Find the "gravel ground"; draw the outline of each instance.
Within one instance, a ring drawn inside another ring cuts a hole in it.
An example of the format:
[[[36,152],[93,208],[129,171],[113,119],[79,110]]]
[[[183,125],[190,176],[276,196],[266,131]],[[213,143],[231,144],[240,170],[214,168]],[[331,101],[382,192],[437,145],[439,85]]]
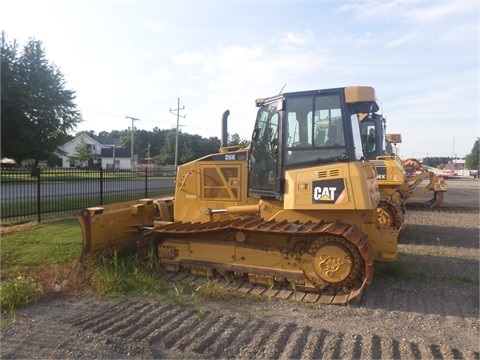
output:
[[[230,358],[335,359],[340,358],[387,359],[480,359],[479,330],[479,199],[480,182],[472,180],[448,180],[449,190],[441,207],[431,209],[423,204],[430,195],[408,200],[406,222],[399,239],[399,258],[396,264],[378,264],[372,285],[367,288],[361,299],[346,306],[308,304],[303,301],[271,299],[265,296],[237,299],[230,301],[205,301],[200,304],[179,306],[144,298],[104,299],[83,294],[34,304],[16,311],[14,322],[1,331],[1,358],[105,358],[193,358],[197,359]]]

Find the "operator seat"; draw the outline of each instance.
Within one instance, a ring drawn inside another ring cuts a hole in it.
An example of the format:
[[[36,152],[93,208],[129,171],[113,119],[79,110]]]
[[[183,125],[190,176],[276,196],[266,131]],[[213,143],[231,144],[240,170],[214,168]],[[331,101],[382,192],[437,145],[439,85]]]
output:
[[[325,142],[325,146],[334,146],[337,141],[337,129],[335,125],[330,125],[328,132],[328,138]]]

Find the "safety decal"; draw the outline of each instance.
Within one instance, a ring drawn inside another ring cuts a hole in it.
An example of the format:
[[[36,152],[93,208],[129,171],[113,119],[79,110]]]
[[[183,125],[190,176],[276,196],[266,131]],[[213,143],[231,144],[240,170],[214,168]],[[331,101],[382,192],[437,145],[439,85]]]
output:
[[[339,198],[344,196],[345,185],[343,179],[331,179],[329,180],[313,181],[312,186],[312,203],[316,204],[325,203],[336,203]]]
[[[386,180],[387,170],[386,166],[385,165],[381,166],[379,165],[375,165],[375,167],[377,175],[377,180]]]

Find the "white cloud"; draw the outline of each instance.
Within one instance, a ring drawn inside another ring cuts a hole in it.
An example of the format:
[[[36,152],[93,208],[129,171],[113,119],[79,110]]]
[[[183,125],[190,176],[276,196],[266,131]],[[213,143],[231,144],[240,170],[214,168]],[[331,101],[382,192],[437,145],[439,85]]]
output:
[[[368,19],[382,19],[387,18],[394,14],[398,11],[399,5],[399,1],[383,1],[376,0],[372,1],[367,1],[359,3],[352,3],[346,4],[340,7],[339,12],[354,12],[357,18]]]
[[[159,80],[172,79],[174,76],[174,72],[171,70],[167,68],[157,68],[154,72],[153,77],[155,80]]]
[[[206,60],[206,56],[199,51],[192,51],[190,52],[186,52],[175,54],[171,56],[173,62],[180,65],[201,64],[205,62]]]
[[[392,48],[400,46],[408,43],[417,38],[418,38],[419,34],[419,33],[415,31],[416,32],[412,32],[394,40],[388,42],[386,45],[387,48]]]
[[[143,26],[152,32],[157,33],[166,28],[166,23],[157,21],[155,22],[151,22],[145,21],[144,23],[143,21]]]
[[[444,19],[449,19],[460,14],[461,12],[478,10],[478,4],[474,1],[450,1],[446,2],[442,1],[427,3],[431,6],[423,7],[414,7],[403,12],[403,16],[420,23],[438,21]]]
[[[474,41],[479,41],[479,35],[480,33],[479,28],[479,24],[471,22],[472,23],[466,23],[456,26],[450,28],[446,31],[439,35],[438,39],[440,43],[451,44],[456,44]]]
[[[310,30],[306,30],[302,32],[292,32],[292,31],[281,33],[281,41],[284,46],[289,47],[297,47],[304,46],[309,44],[314,40],[314,36],[312,31]]]

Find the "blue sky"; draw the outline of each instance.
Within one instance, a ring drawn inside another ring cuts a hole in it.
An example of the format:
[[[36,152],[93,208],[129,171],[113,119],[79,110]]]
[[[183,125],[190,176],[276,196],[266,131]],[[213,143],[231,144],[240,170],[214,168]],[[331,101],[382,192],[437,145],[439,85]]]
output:
[[[76,130],[110,131],[127,129],[132,123],[126,116],[138,118],[134,125],[139,129],[152,130],[155,126],[164,129],[176,127],[177,118],[169,109],[176,109],[180,97],[181,130],[186,133],[221,137],[221,114],[230,109],[229,134],[237,133],[244,138],[250,138],[256,114],[254,99],[278,94],[285,84],[285,92],[358,85],[370,85],[375,87],[379,104],[387,121],[387,132],[402,133],[403,143],[398,145],[401,158],[433,156],[464,156],[470,152],[479,133],[479,4],[474,0],[434,1],[235,1],[38,1],[9,0],[1,3],[0,26],[11,42],[14,38],[23,46],[30,37],[43,41],[49,61],[57,65],[65,76],[67,88],[76,91],[76,102],[84,120]]]

